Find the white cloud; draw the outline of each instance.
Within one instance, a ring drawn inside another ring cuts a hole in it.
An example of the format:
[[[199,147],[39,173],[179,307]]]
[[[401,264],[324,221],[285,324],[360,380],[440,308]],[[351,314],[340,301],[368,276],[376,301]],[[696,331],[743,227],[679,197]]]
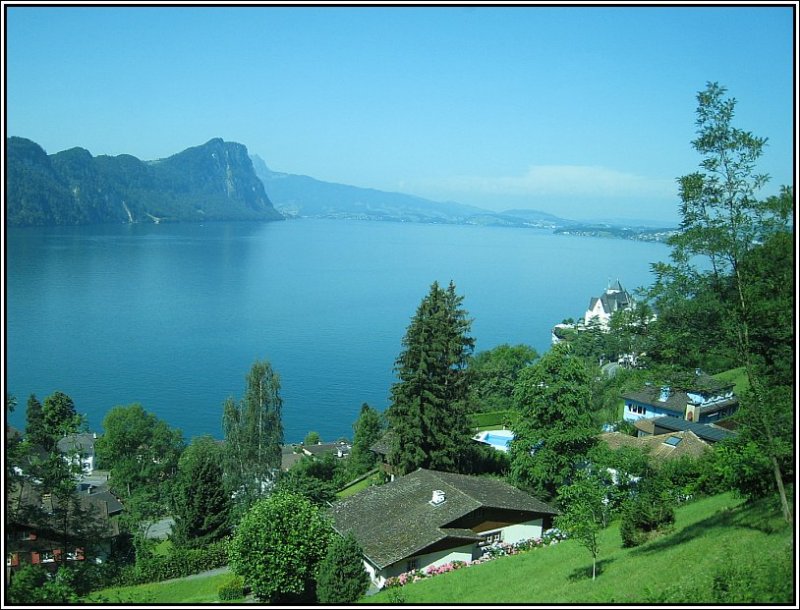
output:
[[[677,191],[675,179],[670,179],[646,177],[598,166],[560,165],[536,165],[529,168],[527,172],[520,176],[481,177],[475,176],[459,176],[445,181],[440,188],[456,191],[478,193],[497,196],[506,195],[522,196],[626,197],[661,198],[674,197]]]

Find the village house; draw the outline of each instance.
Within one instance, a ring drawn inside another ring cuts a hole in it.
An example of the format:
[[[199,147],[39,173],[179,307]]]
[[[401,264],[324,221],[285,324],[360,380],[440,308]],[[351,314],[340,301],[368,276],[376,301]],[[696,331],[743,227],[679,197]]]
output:
[[[508,484],[495,479],[420,469],[384,485],[371,487],[333,504],[330,511],[334,527],[341,535],[353,534],[363,549],[365,568],[376,586],[382,587],[389,578],[414,569],[423,570],[458,560],[467,562],[481,557],[483,546],[499,542],[512,543],[541,536],[552,524],[556,509]]]
[[[113,543],[120,533],[116,517],[123,511],[123,504],[104,486],[81,484],[75,496],[76,505],[69,504],[48,493],[39,493],[28,483],[22,483],[9,490],[6,500],[7,525],[5,530],[6,552],[6,582],[11,572],[28,564],[40,565],[54,569],[63,562],[86,561],[102,562],[112,553]],[[60,512],[67,509],[69,517],[65,531]]]
[[[738,409],[738,399],[733,392],[733,384],[721,382],[697,370],[692,380],[687,384],[688,388],[684,389],[665,386],[647,385],[639,391],[622,394],[625,403],[623,417],[625,421],[635,422],[643,418],[648,419],[665,416],[684,419],[691,422],[709,423],[723,419],[733,414]]]

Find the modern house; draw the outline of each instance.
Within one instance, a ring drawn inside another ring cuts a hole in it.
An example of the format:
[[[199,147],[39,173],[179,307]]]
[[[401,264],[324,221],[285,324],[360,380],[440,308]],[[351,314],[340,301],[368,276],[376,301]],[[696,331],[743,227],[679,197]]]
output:
[[[69,434],[60,439],[57,444],[57,448],[67,461],[74,465],[79,466],[84,474],[92,474],[95,467],[95,444],[97,437],[96,433],[86,432],[88,433]]]
[[[363,549],[365,567],[375,585],[381,588],[387,579],[407,571],[442,565],[456,560],[470,561],[481,556],[483,546],[500,541],[510,543],[541,536],[551,525],[556,509],[510,485],[495,479],[420,469],[384,485],[371,487],[335,503],[330,510],[335,530],[344,535],[352,533]]]
[[[708,423],[720,420],[733,414],[738,408],[738,399],[733,392],[733,384],[720,382],[698,370],[685,389],[662,386],[647,385],[639,391],[622,394],[625,404],[623,418],[627,421],[634,422],[644,418],[648,419],[665,416],[684,419],[691,422]]]

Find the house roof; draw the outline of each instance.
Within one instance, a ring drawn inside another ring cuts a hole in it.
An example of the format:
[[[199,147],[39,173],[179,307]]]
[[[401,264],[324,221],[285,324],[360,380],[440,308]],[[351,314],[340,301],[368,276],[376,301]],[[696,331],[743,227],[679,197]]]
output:
[[[651,457],[657,461],[677,459],[683,456],[699,457],[709,448],[709,444],[702,440],[690,430],[640,437],[636,437],[617,432],[602,433],[598,437],[607,444],[610,448],[615,450],[625,446],[643,449],[648,452]]]
[[[70,434],[60,439],[57,443],[57,447],[61,453],[67,454],[78,453],[85,451],[94,451],[94,446],[96,439],[93,433],[80,433],[78,434]]]
[[[327,453],[336,453],[338,448],[340,448],[349,454],[350,442],[341,440],[340,441],[329,443],[320,443],[308,445],[303,445],[302,449],[304,452],[313,456],[321,456]]]
[[[380,456],[388,456],[391,451],[391,442],[394,431],[388,430],[385,434],[372,445],[369,449],[374,453]]]
[[[672,390],[665,401],[659,400],[661,396],[661,388],[654,386],[648,386],[643,389],[635,392],[628,392],[622,394],[623,399],[631,400],[648,405],[682,414],[684,413],[688,402],[688,397],[685,392]]]
[[[506,509],[541,514],[557,514],[557,510],[505,482],[494,479],[420,469],[384,485],[371,487],[335,503],[330,510],[335,529],[343,534],[352,532],[360,543],[365,555],[381,569],[414,554],[431,545],[446,539],[478,540],[478,536],[472,530],[448,527],[456,520],[480,508]],[[434,489],[443,491],[446,499],[443,503],[435,506],[430,503]]]
[[[110,520],[111,517],[123,511],[124,507],[118,499],[110,492],[106,486],[93,487],[91,494],[86,491],[78,491],[76,495],[82,510],[86,512],[86,518],[95,520],[93,526],[99,534],[108,537],[119,535],[119,528],[116,520]],[[28,483],[24,483],[9,490],[7,497],[7,503],[17,503],[28,508],[26,512],[34,522],[16,524],[32,527],[38,529],[55,527],[52,522],[54,509],[58,507],[61,501],[56,497],[50,494],[42,494]]]
[[[651,422],[655,429],[665,429],[671,431],[685,431],[690,430],[701,439],[710,442],[718,442],[736,435],[728,430],[711,425],[688,421],[683,419],[666,416],[652,419]]]

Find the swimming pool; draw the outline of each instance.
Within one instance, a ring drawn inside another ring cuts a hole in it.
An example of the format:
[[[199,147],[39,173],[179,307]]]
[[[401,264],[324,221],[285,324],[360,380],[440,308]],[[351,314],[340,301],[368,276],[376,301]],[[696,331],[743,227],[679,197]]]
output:
[[[508,452],[510,447],[510,442],[513,440],[514,436],[513,432],[509,430],[492,430],[481,432],[474,436],[474,440],[487,444],[500,451]]]

